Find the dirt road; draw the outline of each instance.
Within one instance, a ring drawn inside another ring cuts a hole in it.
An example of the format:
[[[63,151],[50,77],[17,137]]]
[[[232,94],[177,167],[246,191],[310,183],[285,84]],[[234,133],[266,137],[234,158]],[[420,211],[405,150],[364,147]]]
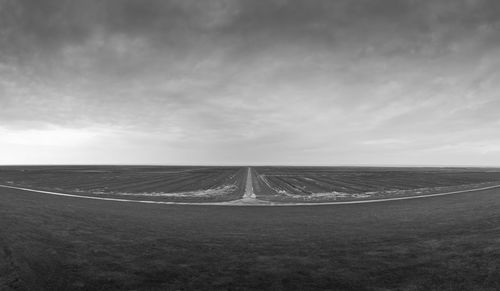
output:
[[[245,191],[245,192],[242,198],[243,199],[247,200],[252,199],[256,199],[256,196],[254,192],[253,193],[252,175],[251,169],[250,167],[248,168],[247,177]]]

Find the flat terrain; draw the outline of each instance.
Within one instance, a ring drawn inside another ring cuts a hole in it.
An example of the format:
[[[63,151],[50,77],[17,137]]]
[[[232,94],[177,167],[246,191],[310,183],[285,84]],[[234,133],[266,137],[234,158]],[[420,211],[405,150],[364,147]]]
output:
[[[135,200],[143,200],[190,203],[215,203],[226,202],[234,204],[295,203],[314,203],[382,199],[481,189],[494,186],[500,186],[500,169],[488,168],[385,168],[363,167],[258,167],[154,166],[14,166],[12,167],[0,167],[0,185],[10,186],[78,195]]]
[[[315,290],[500,290],[500,190],[492,190],[418,199],[365,204],[288,207],[248,207],[165,205],[104,201],[47,195],[0,187],[0,290]]]
[[[271,201],[304,202],[359,200],[382,199],[386,198],[412,196],[465,190],[500,185],[500,169],[490,168],[425,168],[367,167],[253,167],[252,171],[253,175],[254,190],[258,198]]]
[[[239,167],[194,167],[178,166],[158,167],[152,166],[43,166],[17,167],[0,167],[0,184],[16,186],[81,195],[104,197],[114,197],[141,200],[193,202],[204,202],[225,201],[239,199],[244,193],[247,169]]]

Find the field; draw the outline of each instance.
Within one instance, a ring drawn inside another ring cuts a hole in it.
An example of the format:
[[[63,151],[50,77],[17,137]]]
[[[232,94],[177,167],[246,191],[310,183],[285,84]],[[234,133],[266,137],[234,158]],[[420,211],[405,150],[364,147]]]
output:
[[[347,200],[360,200],[421,195],[464,190],[491,186],[500,185],[500,171],[496,169],[462,168],[396,168],[340,167],[257,167],[253,169],[254,190],[260,199],[275,201],[299,201],[308,202]]]
[[[234,200],[240,198],[243,194],[246,172],[246,168],[230,167],[158,167],[136,166],[73,166],[61,167],[39,166],[37,167],[6,167],[0,168],[0,183],[42,190],[57,191],[66,193],[104,197],[125,197],[129,199],[181,201],[197,201],[197,202]]]
[[[244,197],[246,191],[248,205],[252,202],[295,203],[365,200],[420,195],[476,189],[500,185],[500,170],[491,168],[385,168],[351,167],[216,167],[200,166],[196,167],[176,166],[62,166],[54,167],[46,166],[28,167],[0,167],[0,184],[5,185],[80,195],[123,199],[180,202],[211,203],[237,201]],[[247,189],[247,179],[251,187]]]
[[[45,195],[12,189],[0,189],[0,290],[7,290],[281,290],[310,290],[314,289],[347,290],[499,290],[500,284],[500,192],[496,190],[412,200],[350,205],[290,207],[245,207],[162,205],[102,201]]]
[[[210,205],[173,205],[109,201],[50,195],[17,189],[0,187],[0,290],[500,290],[500,189],[465,192],[451,195],[405,200],[358,204],[275,207],[264,206],[238,207]],[[2,178],[37,186],[33,181],[45,173],[47,178],[38,180],[38,187],[56,187],[59,173],[62,181],[77,180],[66,168],[29,168],[39,173],[25,176],[14,173],[28,168],[2,168]],[[490,169],[430,169],[439,172],[444,171],[448,186],[454,181],[449,173],[456,172],[460,182],[481,183],[494,180],[497,171]],[[249,175],[247,168],[234,168],[229,172],[239,176],[240,184],[250,176],[258,199],[271,198],[276,193],[264,194],[257,189],[259,175],[271,173],[272,168],[252,168]],[[320,175],[316,167],[311,175],[303,168],[304,176],[312,179]],[[199,185],[185,186],[182,191],[198,191]],[[484,174],[485,179],[479,179],[480,175],[464,175],[465,171]],[[72,183],[62,184],[61,189],[73,189]],[[146,171],[126,168],[120,173]],[[286,168],[289,174],[299,170]],[[159,191],[141,189],[136,192]],[[352,191],[359,194],[365,188]],[[423,185],[416,181],[412,187]]]

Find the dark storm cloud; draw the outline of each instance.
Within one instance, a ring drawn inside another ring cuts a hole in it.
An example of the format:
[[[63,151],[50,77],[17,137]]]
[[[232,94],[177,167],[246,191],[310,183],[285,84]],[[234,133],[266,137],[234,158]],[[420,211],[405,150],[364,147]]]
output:
[[[190,0],[155,1],[149,0],[56,0],[0,0],[0,126],[12,130],[26,130],[53,126],[83,130],[97,127],[142,134],[158,137],[162,146],[205,151],[206,156],[220,156],[232,162],[242,156],[261,161],[280,162],[300,151],[311,153],[301,162],[314,164],[328,154],[334,159],[347,156],[345,152],[363,151],[366,145],[383,150],[443,148],[432,139],[456,142],[470,134],[486,141],[486,132],[498,123],[496,95],[499,89],[500,2],[493,0],[442,0],[438,1],[390,0],[287,1],[229,0],[198,1]],[[477,144],[465,144],[455,150],[478,149]],[[485,124],[487,128],[479,132],[478,125]],[[462,132],[454,135],[445,129]]]

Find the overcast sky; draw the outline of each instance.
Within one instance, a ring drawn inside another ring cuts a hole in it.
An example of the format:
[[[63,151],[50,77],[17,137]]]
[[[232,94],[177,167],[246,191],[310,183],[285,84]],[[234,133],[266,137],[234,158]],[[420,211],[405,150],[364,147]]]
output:
[[[400,165],[500,165],[500,1],[464,0],[435,1],[401,0],[275,1],[177,0],[173,1],[81,0],[68,1],[40,0],[0,0],[0,164],[250,164],[341,165],[349,164]]]

